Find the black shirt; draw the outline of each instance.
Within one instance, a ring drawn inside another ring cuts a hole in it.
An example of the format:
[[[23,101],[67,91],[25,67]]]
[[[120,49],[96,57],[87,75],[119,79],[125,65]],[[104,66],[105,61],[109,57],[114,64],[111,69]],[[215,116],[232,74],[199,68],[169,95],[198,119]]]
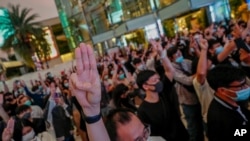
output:
[[[246,119],[237,111],[237,107],[233,107],[228,104],[221,99],[217,97],[215,97],[212,101],[208,110],[207,120],[208,134],[209,141],[225,141],[229,140],[236,141],[249,141],[250,139],[250,123],[249,125],[250,117],[250,111],[243,107],[240,107],[241,110]],[[246,129],[248,133],[242,136],[234,136],[238,134],[235,134],[235,133],[237,129],[241,131],[241,129]],[[245,120],[247,119],[248,121]]]
[[[162,81],[164,85],[164,89],[163,92],[159,94],[160,98],[159,102],[154,103],[150,103],[146,101],[143,101],[138,110],[138,116],[142,121],[142,122],[150,124],[151,128],[151,135],[154,136],[161,136],[168,141],[188,141],[189,138],[186,130],[180,119],[180,116],[177,109],[179,109],[175,106],[178,105],[177,95],[173,88],[175,82],[171,82],[164,74]]]

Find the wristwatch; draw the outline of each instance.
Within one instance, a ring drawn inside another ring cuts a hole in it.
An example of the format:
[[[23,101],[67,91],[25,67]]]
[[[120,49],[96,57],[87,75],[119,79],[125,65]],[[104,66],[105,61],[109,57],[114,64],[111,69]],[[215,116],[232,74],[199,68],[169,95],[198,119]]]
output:
[[[101,112],[97,115],[93,116],[88,116],[84,115],[84,117],[83,117],[86,123],[91,124],[98,122],[101,118],[102,117]]]

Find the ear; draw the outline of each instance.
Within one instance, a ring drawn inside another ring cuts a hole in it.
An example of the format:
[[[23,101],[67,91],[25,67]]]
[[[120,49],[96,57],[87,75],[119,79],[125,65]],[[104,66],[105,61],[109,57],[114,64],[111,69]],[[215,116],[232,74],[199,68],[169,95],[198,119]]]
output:
[[[174,62],[173,57],[169,57],[170,61],[173,62]]]
[[[208,52],[213,55],[215,52],[211,47],[209,50],[208,48]]]
[[[148,86],[144,84],[143,83],[142,87],[144,90],[148,90]]]
[[[219,93],[224,93],[225,91],[225,89],[221,87],[217,88],[216,92]]]

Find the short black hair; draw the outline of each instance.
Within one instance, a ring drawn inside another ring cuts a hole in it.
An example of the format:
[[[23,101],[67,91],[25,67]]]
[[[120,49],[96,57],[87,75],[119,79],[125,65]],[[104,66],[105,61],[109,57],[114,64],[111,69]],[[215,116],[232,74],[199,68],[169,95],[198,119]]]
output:
[[[134,64],[132,65],[134,65],[138,64],[142,62],[140,58],[135,58],[132,63]]]
[[[16,108],[16,114],[18,115],[29,109],[31,109],[31,107],[27,105],[22,105]]]
[[[117,108],[120,107],[121,107],[121,95],[127,92],[129,89],[127,86],[122,83],[120,84],[118,84],[114,89],[112,93],[112,96],[114,104]]]
[[[156,74],[157,73],[151,70],[143,70],[145,71],[140,71],[138,75],[137,76],[136,82],[139,88],[142,89],[143,89],[143,84],[147,81],[148,81],[149,78]]]
[[[119,108],[117,109],[111,110],[107,116],[107,119],[105,123],[109,136],[111,141],[117,141],[118,136],[117,135],[117,125],[118,123],[123,125],[129,123],[131,120],[131,118],[134,113],[132,110],[123,108]]]
[[[171,58],[171,56],[172,58],[174,54],[178,52],[177,51],[180,49],[176,46],[172,47],[167,50],[167,56]]]
[[[208,39],[208,49],[211,49],[213,46],[214,45],[221,42],[217,41],[219,40],[214,39],[210,39],[209,41]]]
[[[235,67],[231,65],[227,65],[223,64],[224,65],[218,65],[214,68],[212,70],[208,71],[207,78],[208,84],[209,82],[210,87],[216,91],[219,87],[228,87],[230,84],[231,83],[235,81],[241,81],[245,79],[246,79],[246,75],[244,71],[241,69],[237,67]]]

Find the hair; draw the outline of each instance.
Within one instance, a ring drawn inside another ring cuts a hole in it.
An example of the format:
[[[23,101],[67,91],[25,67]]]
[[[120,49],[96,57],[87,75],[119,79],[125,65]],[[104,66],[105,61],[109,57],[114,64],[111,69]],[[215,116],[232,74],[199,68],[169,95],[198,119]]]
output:
[[[31,108],[30,106],[26,105],[22,105],[16,108],[16,114],[18,115],[26,111]]]
[[[175,53],[177,53],[178,49],[179,50],[177,46],[173,47],[172,47],[167,50],[167,56],[171,58],[172,58]]]
[[[145,71],[140,71],[138,75],[137,76],[136,82],[139,88],[142,89],[143,89],[143,84],[147,81],[148,81],[149,78],[156,74],[157,73],[151,70],[143,70]]]
[[[129,109],[122,108],[118,108],[118,109],[111,110],[108,115],[107,118],[106,123],[105,123],[109,136],[111,140],[112,141],[116,141],[118,137],[117,132],[118,124],[124,125],[130,122],[131,120],[131,118],[134,113],[134,112]]]
[[[211,39],[209,40],[208,41],[208,49],[212,49],[214,47],[212,46],[218,43],[221,43],[217,40],[215,39]]]
[[[142,62],[140,58],[135,58],[132,63],[134,64],[132,65],[134,65],[138,64]]]
[[[112,95],[112,99],[113,97],[114,104],[117,108],[120,107],[121,107],[121,95],[126,93],[129,89],[127,86],[122,83],[122,84],[117,85],[114,89]]]
[[[246,75],[244,71],[239,68],[229,65],[217,65],[216,67],[209,71],[208,72],[207,76],[207,80],[211,88],[215,90],[215,91],[220,87],[228,87],[230,84],[231,83],[235,81],[241,81],[245,79],[246,77]]]
[[[6,92],[3,96],[5,102],[6,97],[12,95],[14,99],[16,97],[12,94],[14,93],[8,92]]]

